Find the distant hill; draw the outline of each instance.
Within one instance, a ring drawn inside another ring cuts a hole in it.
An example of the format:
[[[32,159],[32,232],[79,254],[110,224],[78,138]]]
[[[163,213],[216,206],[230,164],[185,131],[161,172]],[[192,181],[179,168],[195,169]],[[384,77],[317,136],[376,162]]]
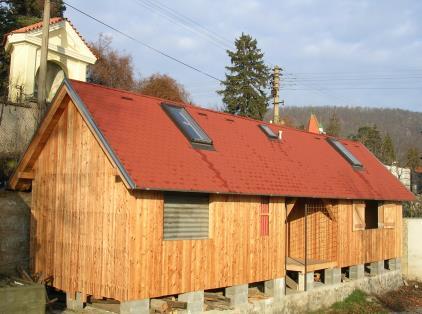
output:
[[[288,117],[296,127],[306,125],[311,113],[315,114],[320,122],[326,127],[330,116],[334,111],[341,121],[341,136],[346,137],[357,132],[359,127],[368,125],[369,126],[376,125],[384,136],[387,131],[393,139],[398,158],[402,160],[410,147],[416,147],[422,151],[422,112],[415,112],[399,109],[356,107],[315,106],[308,106],[304,107],[286,107],[282,109],[280,113],[282,117]],[[266,120],[270,120],[272,116],[272,110],[266,114]]]

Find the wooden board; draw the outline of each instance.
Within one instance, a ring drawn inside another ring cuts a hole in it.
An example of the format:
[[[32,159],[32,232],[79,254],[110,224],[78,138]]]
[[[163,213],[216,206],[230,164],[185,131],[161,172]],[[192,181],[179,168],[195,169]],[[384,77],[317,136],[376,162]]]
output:
[[[332,268],[337,266],[337,262],[335,261],[325,261],[312,259],[308,259],[310,260],[307,260],[307,264],[306,271],[310,272],[323,269]],[[305,272],[305,263],[304,259],[295,258],[287,257],[286,262],[286,270],[293,271]]]
[[[336,209],[333,205],[329,211],[309,211],[307,218],[307,258],[317,260],[336,261],[337,247],[337,228]],[[304,214],[305,200],[298,200],[290,214],[287,221],[287,255],[294,258],[304,259],[305,254],[305,225]],[[322,202],[316,205],[321,208],[325,206]],[[310,204],[316,202],[310,200]]]
[[[269,236],[261,237],[260,232],[260,212],[261,198],[256,196],[242,196],[210,195],[210,239],[163,241],[163,194],[159,192],[129,192],[95,138],[72,103],[67,98],[69,102],[34,164],[33,195],[31,230],[31,253],[34,271],[54,276],[54,286],[70,293],[78,291],[88,295],[102,296],[119,300],[133,300],[261,281],[284,276],[284,228],[285,214],[284,199],[271,197],[269,207]]]
[[[384,228],[361,230],[353,231],[353,208],[352,201],[341,200],[336,204],[339,222],[338,227],[338,245],[337,260],[339,267],[343,267],[388,259],[401,256],[402,244],[402,207],[400,203],[389,202],[385,202],[384,207],[394,208],[394,218],[389,218],[395,220],[394,228]]]

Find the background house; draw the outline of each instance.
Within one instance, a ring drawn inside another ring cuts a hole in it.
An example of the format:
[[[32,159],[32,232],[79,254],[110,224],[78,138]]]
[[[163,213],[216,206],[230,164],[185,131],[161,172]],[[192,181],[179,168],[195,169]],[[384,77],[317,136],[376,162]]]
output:
[[[0,164],[0,188],[4,185],[9,176],[11,171],[29,143],[40,121],[40,113],[39,108],[34,98],[36,96],[41,42],[42,22],[11,31],[4,39],[4,48],[10,56],[9,91],[8,100],[0,104]],[[86,82],[88,65],[96,63],[96,57],[78,32],[67,19],[55,17],[50,20],[47,72],[47,85],[48,101],[50,101],[65,77]]]
[[[51,100],[61,83],[64,77],[75,79],[86,82],[87,66],[96,62],[96,58],[79,33],[67,19],[55,17],[50,19],[49,37],[47,75],[47,86],[48,100]],[[6,52],[10,53],[9,100],[14,102],[21,101],[33,96],[36,92],[37,88],[37,78],[40,60],[40,53],[42,29],[42,21],[13,31],[6,35],[4,45]]]

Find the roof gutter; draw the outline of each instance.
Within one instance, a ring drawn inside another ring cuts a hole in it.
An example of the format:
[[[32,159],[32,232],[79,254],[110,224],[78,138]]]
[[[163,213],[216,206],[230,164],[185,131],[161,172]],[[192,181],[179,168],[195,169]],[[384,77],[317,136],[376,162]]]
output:
[[[89,125],[90,125],[103,146],[124,178],[124,179],[132,190],[137,189],[137,186],[128,173],[113,150],[100,130],[89,112],[87,108],[79,96],[74,89],[69,80],[66,77],[63,82],[67,90],[70,97],[79,110],[83,115]]]

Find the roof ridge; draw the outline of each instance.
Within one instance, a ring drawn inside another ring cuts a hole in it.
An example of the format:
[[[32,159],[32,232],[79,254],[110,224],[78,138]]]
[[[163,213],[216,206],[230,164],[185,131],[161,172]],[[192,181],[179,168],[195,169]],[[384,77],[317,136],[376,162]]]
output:
[[[41,20],[35,23],[25,26],[18,28],[7,33],[7,35],[10,34],[15,33],[19,33],[23,32],[24,33],[39,29],[40,28],[42,27],[43,22],[42,18]],[[66,19],[62,17],[51,17],[49,20],[49,24],[52,25],[60,22]]]
[[[90,82],[86,82],[70,79],[68,80],[74,81],[78,83],[87,84],[101,88],[110,90],[134,95],[148,98],[153,99],[164,102],[169,102],[186,106],[210,112],[227,116],[237,119],[242,119],[247,120],[253,122],[257,122],[266,125],[280,128],[281,129],[288,129],[293,131],[300,132],[308,134],[315,136],[320,136],[326,138],[332,137],[350,142],[358,142],[352,140],[336,136],[332,136],[325,134],[317,134],[301,129],[296,128],[291,126],[274,124],[267,121],[254,119],[252,118],[233,114],[208,108],[205,108],[199,105],[192,104],[181,102],[167,100],[163,98],[147,95],[138,92],[130,91],[112,87],[105,86],[100,84]]]
[[[73,29],[79,37],[88,48],[94,56],[98,58],[98,57],[91,48],[91,46],[85,39],[72,23],[67,17],[62,17],[58,16],[56,17],[51,17],[49,21],[49,25],[53,25],[57,24],[61,22],[68,22],[69,24]],[[41,29],[43,25],[43,21],[41,19],[41,21],[25,26],[19,28],[11,31],[5,34],[3,42],[4,44],[6,40],[9,35],[13,34],[26,33]]]

